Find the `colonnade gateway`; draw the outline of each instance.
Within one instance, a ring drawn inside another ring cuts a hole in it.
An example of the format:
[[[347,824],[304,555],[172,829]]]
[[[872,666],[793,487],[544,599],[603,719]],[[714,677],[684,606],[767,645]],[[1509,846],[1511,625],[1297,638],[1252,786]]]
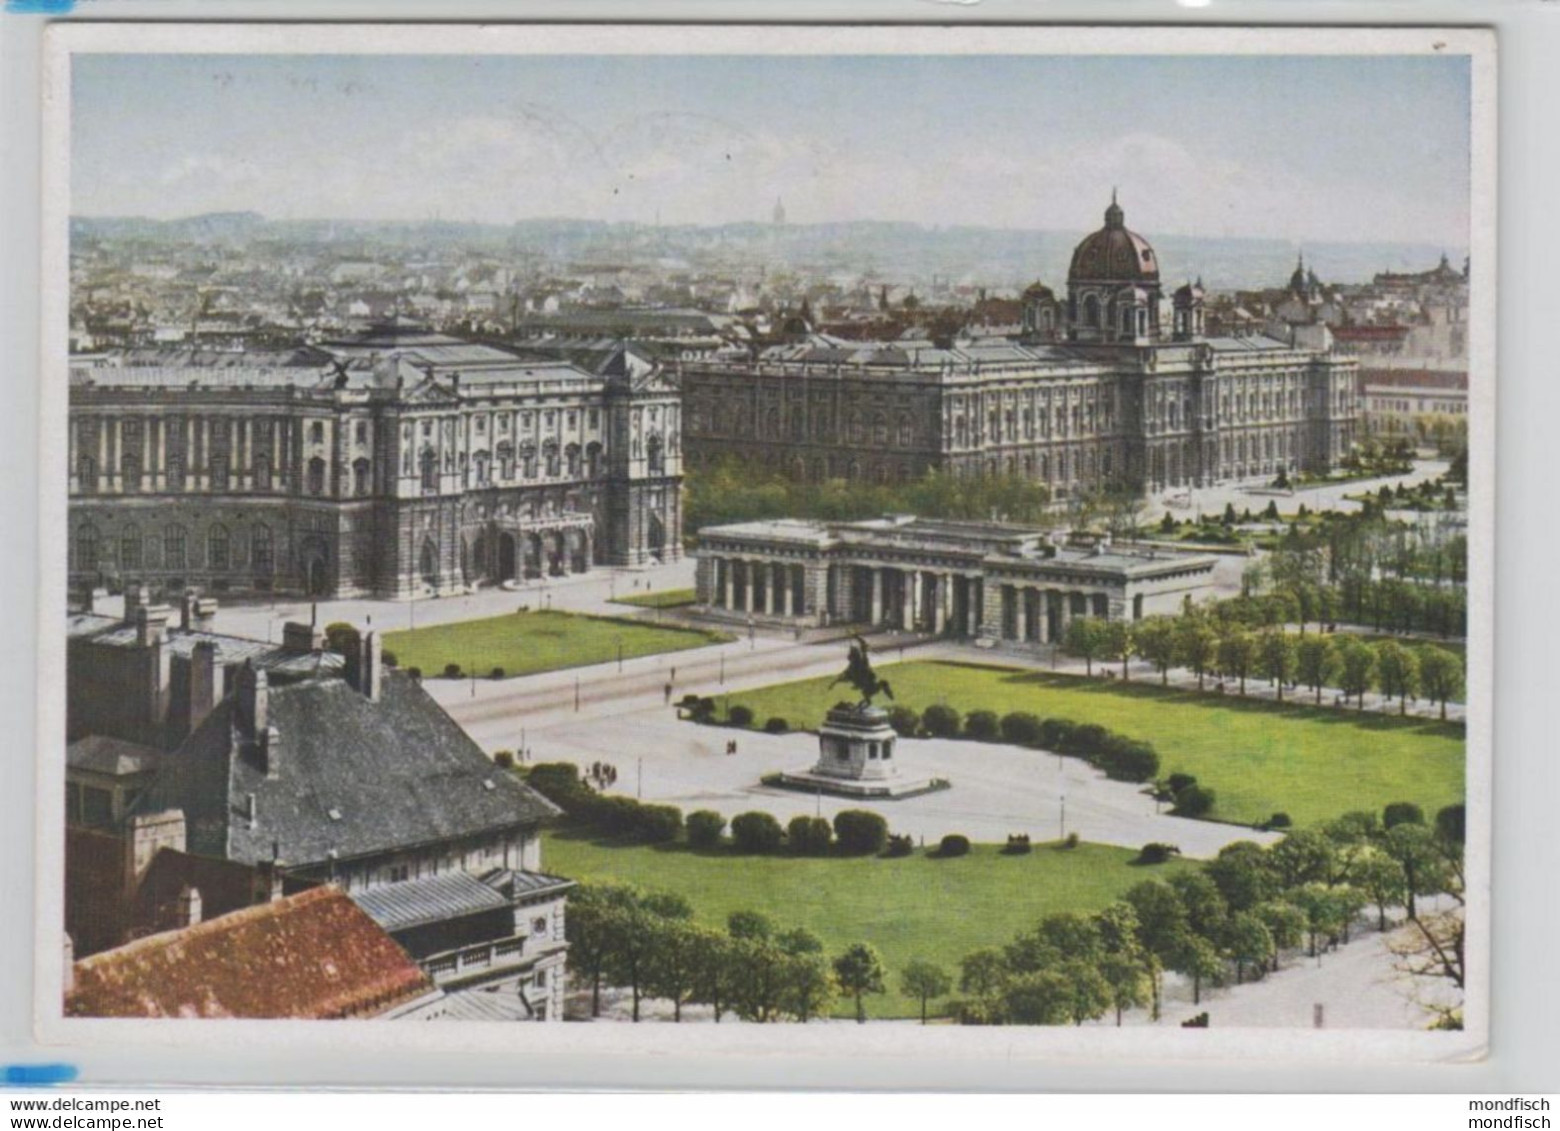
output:
[[[584,571],[596,564],[633,566],[681,556],[680,397],[661,372],[629,350],[619,350],[594,371],[398,325],[325,347],[250,353],[149,349],[73,359],[70,378],[69,479],[70,580],[73,586],[145,585],[155,591],[200,586],[214,591],[287,592],[324,596],[409,596]]]
[[[789,519],[741,523],[700,529],[697,550],[697,603],[713,615],[799,625],[851,624],[980,639],[1038,643],[1057,641],[1075,616],[1136,620],[1148,615],[1177,612],[1186,598],[1200,599],[1211,587],[1214,556],[1113,548],[1107,538],[1070,539],[1026,527],[994,522],[935,520],[900,515],[843,524]]]
[[[1335,351],[1326,326],[1274,326],[1271,332],[1242,337],[1205,337],[1203,287],[1190,280],[1166,295],[1156,254],[1145,239],[1125,227],[1123,210],[1112,200],[1102,228],[1082,239],[1074,252],[1063,298],[1039,282],[1024,291],[1021,333],[1011,338],[857,341],[808,332],[768,347],[753,358],[686,361],[676,368],[684,399],[689,467],[696,468],[735,456],[799,481],[909,482],[931,471],[960,476],[1011,475],[1046,483],[1059,498],[1116,486],[1152,491],[1327,472],[1347,454],[1355,437],[1357,360]]]

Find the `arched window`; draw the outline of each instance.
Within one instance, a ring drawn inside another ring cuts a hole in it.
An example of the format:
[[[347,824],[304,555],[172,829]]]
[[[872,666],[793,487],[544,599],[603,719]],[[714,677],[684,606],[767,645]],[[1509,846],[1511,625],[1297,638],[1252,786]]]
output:
[[[230,481],[229,452],[225,445],[219,446],[214,444],[210,457],[210,486],[213,491],[228,491]]]
[[[554,440],[550,439],[544,442],[542,452],[545,469],[545,476],[550,477],[555,477],[559,475],[560,465],[558,443]]]
[[[485,451],[479,451],[472,456],[473,472],[476,483],[480,485],[489,483],[491,479],[490,474],[490,455]]]
[[[79,458],[77,467],[78,489],[80,493],[91,493],[96,492],[98,485],[97,460],[89,455],[84,455]]]
[[[254,571],[257,575],[264,576],[272,573],[274,565],[274,554],[271,528],[267,524],[256,523],[251,532],[251,558]]]
[[[531,479],[535,477],[537,472],[537,458],[535,445],[528,440],[523,442],[520,449],[521,471],[522,478]]]
[[[506,480],[513,478],[514,464],[514,445],[506,440],[499,443],[496,450],[499,479]]]
[[[889,429],[887,417],[880,413],[874,416],[872,425],[873,431],[873,442],[879,445],[886,445],[889,441]]]
[[[602,469],[602,445],[598,442],[593,441],[586,446],[586,472],[589,478],[594,478],[600,476]]]
[[[662,473],[664,469],[662,442],[659,435],[652,433],[647,440],[646,449],[647,469],[649,473],[654,474]]]
[[[140,569],[143,563],[142,546],[142,538],[138,528],[132,524],[122,529],[120,541],[120,570],[133,570]]]
[[[567,476],[572,479],[580,477],[581,468],[581,450],[578,444],[572,443],[566,446],[564,453]]]
[[[431,447],[424,447],[420,457],[421,488],[426,492],[438,491],[438,463],[437,456]]]
[[[270,457],[266,454],[262,453],[255,456],[253,470],[254,489],[261,491],[269,491],[272,486],[272,469]]]
[[[864,442],[866,438],[863,417],[859,411],[852,411],[848,419],[849,434],[852,441],[858,443]]]
[[[799,441],[804,438],[805,428],[805,416],[801,408],[794,408],[790,414],[790,436],[793,441]]]
[[[914,423],[912,418],[906,414],[899,418],[898,427],[899,442],[900,446],[911,446],[914,442]]]
[[[121,459],[121,489],[126,492],[135,492],[141,490],[142,466],[140,456],[135,453],[126,452]]]
[[[223,524],[215,524],[209,529],[207,539],[207,549],[208,567],[215,571],[227,571],[231,564],[229,532]]]
[[[99,536],[96,527],[90,523],[85,523],[78,528],[74,539],[75,569],[84,572],[97,570],[99,566]]]
[[[315,422],[311,425],[310,432],[310,439],[312,443],[319,444],[324,442],[324,427],[322,422]]]
[[[187,563],[187,536],[185,527],[177,522],[165,526],[163,551],[165,568],[183,570]]]
[[[315,457],[310,459],[307,469],[307,490],[310,495],[318,496],[325,494],[325,486],[326,464],[323,458]]]
[[[371,490],[371,462],[365,458],[359,458],[353,462],[353,492],[356,497],[365,497],[369,495]]]
[[[175,453],[168,456],[165,462],[165,475],[167,487],[171,490],[183,490],[186,482],[185,473],[185,464],[182,455]]]
[[[1082,324],[1088,328],[1095,328],[1099,326],[1100,310],[1098,298],[1091,293],[1084,298],[1082,309]]]

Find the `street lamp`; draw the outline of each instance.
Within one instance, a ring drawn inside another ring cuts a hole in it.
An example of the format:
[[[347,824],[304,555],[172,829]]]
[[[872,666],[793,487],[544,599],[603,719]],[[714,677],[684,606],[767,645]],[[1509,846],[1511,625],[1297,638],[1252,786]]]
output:
[[[616,643],[617,663],[617,671],[621,673],[623,665],[623,652],[621,639],[619,638]]]
[[[756,645],[755,636],[755,623],[754,618],[750,615],[747,620],[748,635],[750,646],[750,651],[755,649]]]

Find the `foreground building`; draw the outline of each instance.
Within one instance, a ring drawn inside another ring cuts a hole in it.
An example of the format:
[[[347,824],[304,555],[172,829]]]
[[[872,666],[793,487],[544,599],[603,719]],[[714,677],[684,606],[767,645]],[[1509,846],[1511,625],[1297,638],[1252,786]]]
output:
[[[687,362],[675,368],[683,393],[690,468],[728,457],[751,459],[798,480],[909,481],[931,471],[960,475],[1019,475],[1048,484],[1059,497],[1117,485],[1152,490],[1327,471],[1348,452],[1355,433],[1355,361],[1333,350],[1326,326],[1283,328],[1281,336],[1205,337],[1203,289],[1191,282],[1166,295],[1156,254],[1145,238],[1125,228],[1123,210],[1112,200],[1103,227],[1077,244],[1063,298],[1038,282],[1022,296],[1022,332],[1017,340],[858,343],[814,335],[766,350],[754,359]]]
[[[1114,549],[1105,538],[1076,543],[1012,524],[891,517],[860,522],[832,523],[804,520],[759,521],[704,528],[696,550],[698,603],[711,614],[803,625],[848,623],[995,641],[1045,643],[1061,639],[1074,616],[1137,620],[1149,615],[1178,612],[1187,597],[1197,600],[1209,591],[1216,560],[1212,556]]]
[[[564,989],[566,896],[573,882],[541,872],[540,827],[559,810],[507,770],[497,767],[411,676],[384,666],[376,633],[367,633],[338,655],[324,651],[323,633],[307,625],[287,625],[281,646],[210,632],[189,616],[175,627],[167,607],[144,604],[144,591],[136,591],[129,621],[82,612],[68,618],[67,928],[81,954],[124,946],[140,936],[199,924],[322,886],[339,893],[445,996],[468,991],[498,995],[524,1019],[561,1019]]]
[[[70,378],[69,476],[70,576],[73,586],[144,584],[164,593],[195,586],[210,590],[394,597],[457,592],[474,585],[584,571],[599,563],[633,567],[680,554],[681,427],[678,395],[661,372],[625,349],[594,370],[398,326],[325,347],[257,354],[136,350],[74,363]]]

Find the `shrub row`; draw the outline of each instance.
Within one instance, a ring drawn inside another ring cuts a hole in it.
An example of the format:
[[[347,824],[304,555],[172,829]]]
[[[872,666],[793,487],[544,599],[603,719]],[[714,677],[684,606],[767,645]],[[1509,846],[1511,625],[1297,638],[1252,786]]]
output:
[[[644,803],[622,795],[597,793],[585,785],[575,764],[566,762],[537,764],[526,773],[526,781],[541,794],[561,807],[572,817],[590,824],[605,835],[637,840],[648,843],[665,843],[677,839],[684,826],[682,811],[676,806]]]
[[[989,710],[976,710],[963,717],[958,710],[943,704],[934,704],[918,715],[912,708],[898,704],[890,710],[889,722],[903,736],[962,737],[979,741],[1002,741],[1021,746],[1040,748],[1082,758],[1116,780],[1141,782],[1153,780],[1159,771],[1159,757],[1151,744],[1112,732],[1095,724],[1081,724],[1065,719],[1043,719],[1029,712],[1013,712],[1000,716]]]

